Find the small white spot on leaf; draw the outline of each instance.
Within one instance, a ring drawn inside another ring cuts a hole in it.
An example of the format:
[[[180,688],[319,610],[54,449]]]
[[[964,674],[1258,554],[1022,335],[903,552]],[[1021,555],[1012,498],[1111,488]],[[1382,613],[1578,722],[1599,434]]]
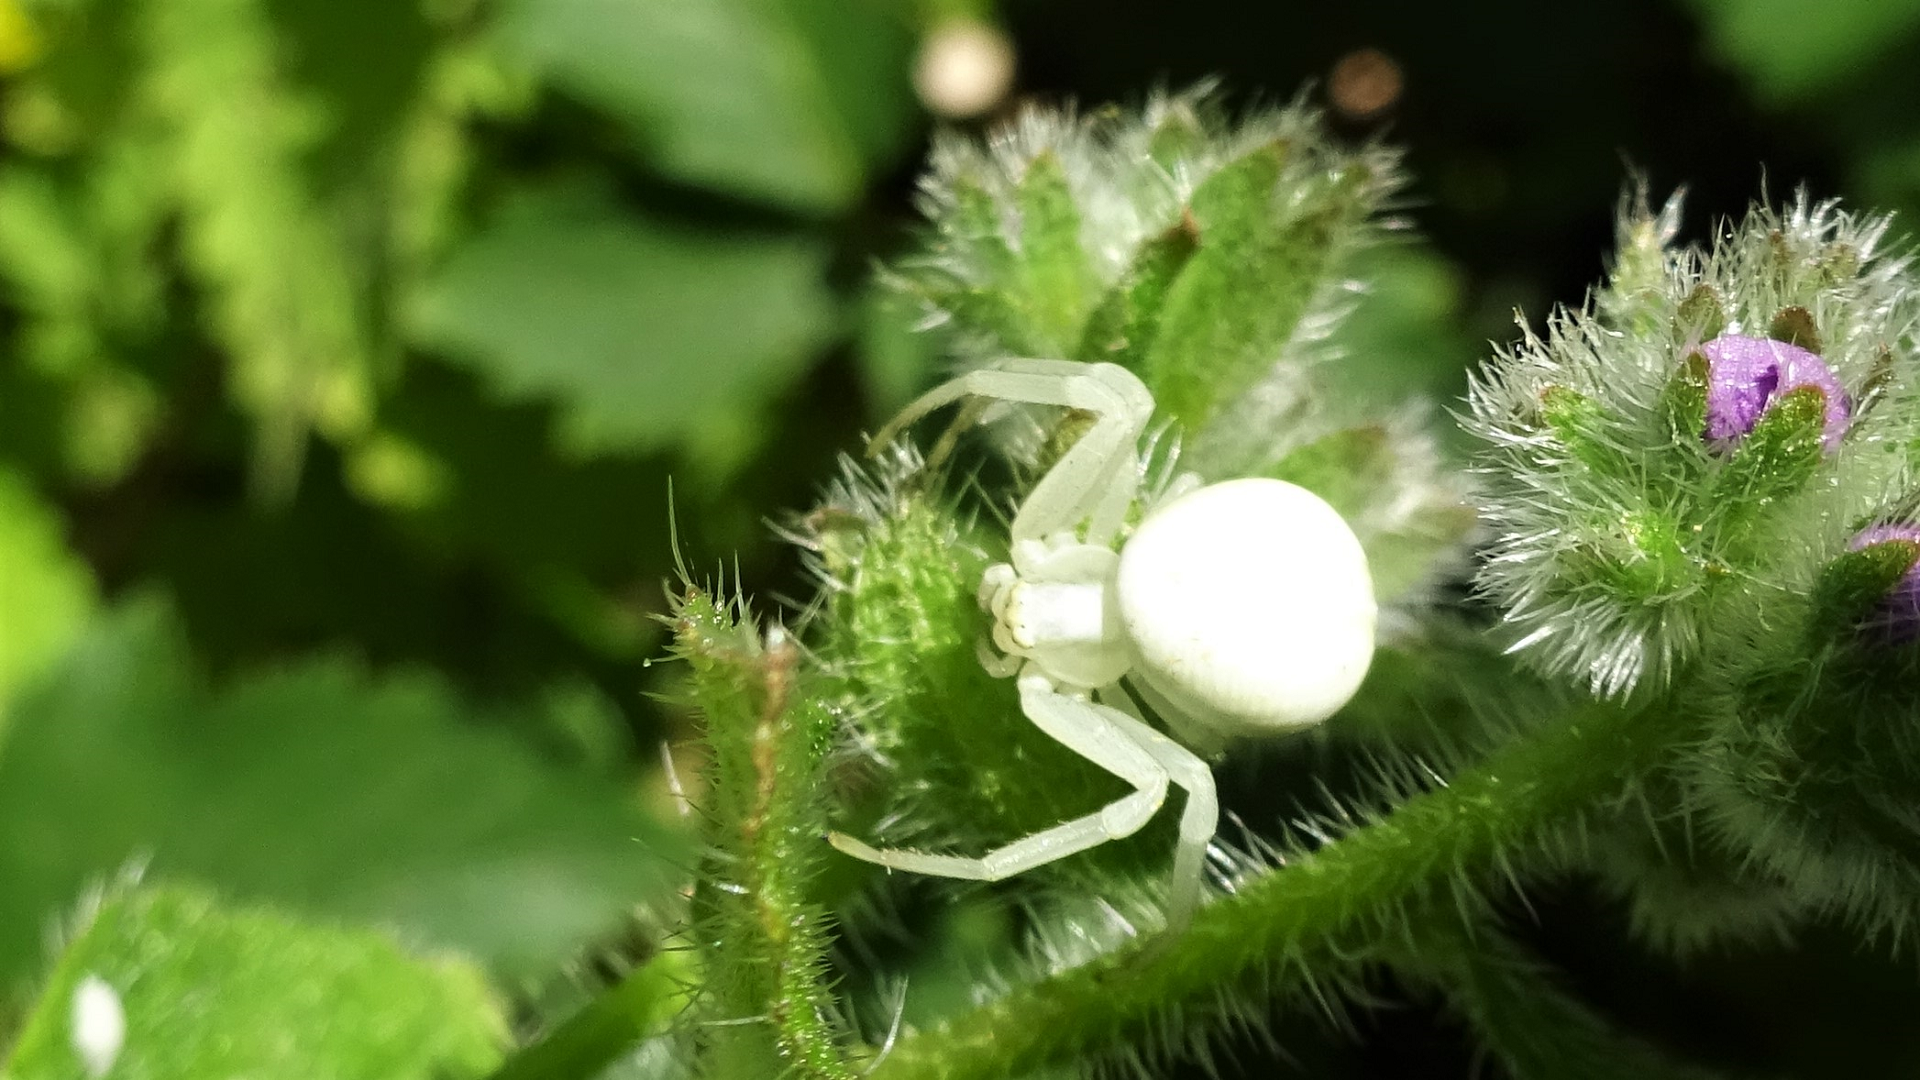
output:
[[[120,997],[112,986],[96,975],[89,974],[82,979],[74,994],[71,1018],[71,1037],[73,1048],[91,1077],[97,1078],[105,1076],[117,1058],[125,1040],[126,1020]]]

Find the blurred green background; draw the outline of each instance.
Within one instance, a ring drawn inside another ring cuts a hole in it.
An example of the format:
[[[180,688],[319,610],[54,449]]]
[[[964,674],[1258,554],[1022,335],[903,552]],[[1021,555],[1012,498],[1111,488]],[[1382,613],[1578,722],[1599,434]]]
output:
[[[1216,76],[1231,102],[1317,100],[1342,132],[1404,145],[1413,177],[1404,240],[1372,254],[1354,380],[1407,379],[1447,402],[1517,309],[1534,320],[1599,277],[1626,177],[1689,189],[1688,240],[1759,195],[1800,185],[1882,210],[1920,207],[1920,2],[1756,0],[1294,4],[1228,0],[414,0],[0,0],[0,732],[0,1011],[21,1007],[44,960],[43,933],[87,887],[133,863],[304,912],[397,928],[405,940],[471,951],[536,1012],[571,957],[674,894],[690,853],[659,754],[688,731],[660,656],[671,508],[691,564],[741,582],[768,610],[808,589],[765,520],[807,507],[842,451],[942,370],[870,271],[914,242],[913,184],[942,84],[977,68],[985,113],[950,122],[974,130],[1030,99],[1100,104]],[[1601,1009],[1685,1052],[1762,1075],[1920,1075],[1913,971],[1836,928],[1813,928],[1798,945],[1704,958],[1681,970],[1624,948],[1623,913],[1578,881],[1521,912],[1540,946]],[[1386,985],[1351,1037],[1282,1025],[1303,1076],[1467,1076],[1474,1054],[1449,1019]],[[995,95],[993,40],[954,36],[962,24],[996,27],[1014,62],[1011,84]],[[1229,766],[1226,787],[1258,791],[1261,777]],[[1266,1053],[1246,1046],[1247,1076],[1271,1075]]]

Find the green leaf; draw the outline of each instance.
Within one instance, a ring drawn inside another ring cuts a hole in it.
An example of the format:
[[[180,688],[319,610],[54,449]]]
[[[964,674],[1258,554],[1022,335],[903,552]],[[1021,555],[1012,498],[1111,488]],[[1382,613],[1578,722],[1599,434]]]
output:
[[[1920,24],[1920,3],[1915,0],[1881,0],[1853,3],[1806,4],[1791,0],[1692,0],[1717,51],[1747,74],[1763,97],[1779,102],[1810,98],[1872,70],[1877,58],[1903,42]]]
[[[692,230],[620,212],[610,202],[578,193],[549,192],[519,199],[458,251],[420,298],[412,320],[417,337],[484,375],[509,399],[552,399],[562,406],[560,437],[575,452],[587,454],[684,446],[734,460],[740,451],[719,441],[747,442],[745,428],[768,399],[804,368],[816,348],[834,331],[835,309],[822,281],[827,255],[822,244],[796,237],[733,236]]]
[[[1781,501],[1804,488],[1821,465],[1824,454],[1823,435],[1827,397],[1818,387],[1803,386],[1782,395],[1771,403],[1715,480],[1712,501],[1723,529],[1736,534]]]
[[[92,1074],[78,1052],[75,1012],[83,1000],[121,1013],[125,1031],[105,1073],[119,1080],[200,1080],[217,1077],[311,1077],[335,1080],[445,1080],[482,1075],[498,1062],[507,1032],[503,1011],[476,966],[458,959],[411,957],[384,934],[314,925],[267,908],[221,906],[199,888],[169,886],[113,890],[62,951],[4,1071],[9,1080],[79,1080]]]
[[[1238,370],[1277,359],[1276,334],[1291,327],[1291,320],[1274,317],[1280,298],[1249,308],[1239,301],[1248,291],[1265,295],[1282,284],[1273,261],[1281,255],[1276,246],[1275,192],[1288,147],[1272,142],[1230,163],[1202,182],[1192,195],[1190,213],[1198,228],[1199,250],[1168,293],[1159,333],[1145,357],[1142,376],[1154,393],[1159,408],[1192,429],[1202,423],[1220,399],[1238,392],[1247,379]]]
[[[1156,336],[1167,292],[1190,261],[1198,247],[1197,226],[1190,217],[1184,217],[1180,223],[1143,243],[1120,280],[1115,283],[1087,319],[1077,356],[1089,362],[1107,361],[1138,369],[1144,352]]]
[[[18,975],[37,953],[40,926],[88,882],[145,856],[162,872],[194,874],[242,897],[263,897],[307,911],[405,927],[416,939],[463,948],[513,974],[543,970],[637,903],[664,901],[686,853],[613,782],[564,771],[513,742],[501,720],[473,716],[436,676],[405,672],[376,680],[344,659],[313,661],[209,691],[194,671],[165,605],[149,599],[119,608],[92,627],[55,678],[21,700],[0,768],[0,979]]]
[[[908,115],[906,25],[896,14],[872,0],[852,0],[836,5],[789,0],[510,0],[500,15],[501,38],[510,52],[565,89],[627,121],[648,160],[669,175],[721,191],[805,210],[832,210],[846,205],[860,192],[868,156],[891,152]]]
[[[0,466],[0,748],[5,746],[10,704],[17,692],[52,667],[77,637],[94,602],[94,584],[86,566],[65,547],[60,519],[38,499],[22,478],[10,470]]]
[[[373,354],[362,312],[371,270],[359,262],[308,172],[308,156],[320,146],[331,111],[323,100],[288,83],[280,63],[281,42],[262,0],[183,0],[142,7],[141,34],[151,107],[165,126],[167,154],[161,165],[174,179],[181,217],[181,241],[187,264],[209,296],[209,323],[231,357],[230,392],[258,423],[253,482],[261,494],[284,503],[297,487],[310,430],[347,440],[362,433],[372,409]]]
[[[1198,228],[1199,249],[1167,293],[1159,329],[1140,369],[1160,408],[1191,431],[1201,428],[1225,402],[1245,392],[1278,360],[1333,264],[1347,255],[1354,229],[1372,209],[1379,193],[1370,165],[1363,161],[1331,162],[1317,169],[1300,168],[1281,183],[1297,147],[1285,140],[1270,142],[1229,163],[1200,183],[1190,199],[1190,212]]]
[[[1393,449],[1386,429],[1376,424],[1341,429],[1291,451],[1268,475],[1301,486],[1324,499],[1345,518],[1351,520],[1360,516],[1370,505],[1374,492],[1393,481]]]
[[[1920,542],[1892,538],[1838,555],[1823,568],[1813,593],[1813,608],[1809,626],[1817,638],[1852,629],[1883,601],[1920,559]]]
[[[1619,425],[1599,402],[1576,391],[1558,385],[1547,387],[1541,394],[1540,408],[1542,419],[1571,456],[1593,471],[1610,476],[1619,476],[1632,466],[1624,450],[1608,437]]]
[[[1659,405],[1673,439],[1679,445],[1699,446],[1706,428],[1710,364],[1704,353],[1696,349],[1688,352],[1678,370],[1663,389]]]
[[[1082,219],[1058,156],[1048,151],[1035,159],[1022,178],[1016,196],[1020,217],[1020,256],[1022,273],[1014,294],[1024,300],[1035,341],[1042,344],[1047,356],[1065,356],[1080,337],[1094,275],[1081,244]]]

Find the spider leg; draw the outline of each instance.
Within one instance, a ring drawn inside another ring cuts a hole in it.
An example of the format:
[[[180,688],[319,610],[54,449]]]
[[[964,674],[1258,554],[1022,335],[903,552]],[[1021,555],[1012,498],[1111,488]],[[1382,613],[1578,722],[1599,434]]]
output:
[[[1013,540],[1039,539],[1089,522],[1088,543],[1107,544],[1122,526],[1138,485],[1138,440],[1153,411],[1153,397],[1135,375],[1116,365],[1009,357],[963,374],[919,397],[876,433],[869,444],[869,453],[877,452],[910,425],[934,411],[962,399],[973,398],[1076,409],[1092,414],[1096,421],[1034,487],[1016,515],[1011,531]],[[936,462],[950,451],[960,430],[980,420],[983,409],[971,405],[963,409],[935,444],[928,461]]]
[[[1058,692],[1047,677],[1031,670],[1019,678],[1023,712],[1040,729],[1080,755],[1134,785],[1137,790],[1102,809],[1017,840],[977,858],[893,849],[880,850],[843,834],[829,833],[829,841],[843,853],[894,869],[955,878],[996,881],[1139,831],[1163,803],[1170,783],[1169,772],[1156,755],[1142,746],[1125,725],[1131,720],[1118,710]]]
[[[1175,933],[1185,928],[1198,906],[1202,891],[1202,873],[1207,850],[1218,829],[1218,802],[1215,782],[1209,765],[1195,753],[1146,724],[1131,696],[1117,683],[1100,694],[1101,703],[1126,716],[1121,726],[1168,771],[1172,783],[1186,791],[1187,799],[1180,821],[1167,916],[1167,928]]]

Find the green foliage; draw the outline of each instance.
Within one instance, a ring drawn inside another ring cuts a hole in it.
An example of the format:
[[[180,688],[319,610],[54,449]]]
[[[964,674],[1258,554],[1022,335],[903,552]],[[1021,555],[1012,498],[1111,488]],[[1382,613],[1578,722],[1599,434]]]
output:
[[[82,1075],[70,1028],[81,986],[124,1002],[132,1031],[110,1075],[473,1076],[511,1080],[1056,1076],[1210,1066],[1239,1039],[1292,1043],[1304,1012],[1343,1028],[1377,996],[1433,990],[1478,1049],[1515,1077],[1695,1077],[1634,1014],[1557,968],[1568,940],[1610,952],[1619,914],[1654,966],[1778,942],[1819,919],[1904,942],[1920,909],[1920,659],[1884,616],[1917,546],[1855,539],[1920,509],[1916,277],[1885,222],[1802,197],[1679,247],[1680,203],[1625,202],[1605,285],[1500,355],[1472,386],[1477,482],[1433,422],[1503,308],[1539,309],[1556,205],[1590,207],[1595,167],[1572,149],[1626,114],[1613,100],[1568,124],[1532,115],[1552,160],[1424,141],[1418,206],[1451,251],[1397,240],[1398,157],[1331,78],[1327,107],[1244,108],[1208,88],[1078,113],[1025,105],[995,129],[937,135],[919,237],[900,235],[896,163],[920,124],[907,77],[927,78],[955,21],[996,22],[977,0],[502,1],[0,0],[0,353],[0,983],[8,1078]],[[777,597],[793,559],[754,545],[766,514],[804,503],[858,423],[879,424],[940,372],[1009,355],[1123,364],[1155,394],[1135,523],[1181,478],[1282,477],[1326,497],[1361,538],[1381,604],[1380,647],[1361,693],[1313,736],[1227,749],[1218,774],[1229,822],[1207,855],[1207,900],[1187,930],[1159,932],[1177,792],[1143,831],[1006,882],[942,888],[843,858],[824,833],[971,855],[1109,803],[1124,785],[1039,733],[980,660],[982,572],[1006,556],[1006,519],[1035,479],[1088,425],[1071,411],[988,409],[988,437],[886,445],[783,524],[819,586],[778,619],[750,616],[745,585]],[[1912,194],[1902,10],[1774,13],[1767,0],[1698,0],[1704,36],[1760,90],[1783,168]],[[1736,439],[1701,438],[1718,402],[1709,343],[1728,334],[1794,344],[1834,367],[1845,399],[1791,389]],[[1029,88],[1072,76],[1032,29],[1115,34],[1081,5],[1010,10]],[[725,596],[657,587],[678,566],[667,476],[690,551],[743,547]],[[1430,117],[1445,85],[1413,9],[1388,47]],[[1628,8],[1555,39],[1631,39],[1636,58],[1682,54]],[[1257,51],[1318,55],[1328,39],[1280,22]],[[1567,877],[1607,894],[1597,917],[1541,887]],[[1739,117],[1690,144],[1696,160],[1726,159]],[[82,909],[36,978],[40,928]],[[1475,131],[1505,74],[1475,67]],[[217,888],[131,886],[129,866]],[[1503,917],[1543,901],[1533,930],[1510,934]],[[1850,1070],[1829,1038],[1811,1075]]]
[[[1920,27],[1920,5],[1900,0],[1889,3],[1824,5],[1810,8],[1782,0],[1690,0],[1703,17],[1718,52],[1746,71],[1762,97],[1778,101],[1812,96],[1829,90]]]
[[[78,635],[93,604],[93,585],[83,566],[79,565],[60,540],[58,519],[15,473],[0,469],[0,624],[6,628],[0,635],[0,752],[4,751],[12,701],[19,688],[29,685],[57,662]]]
[[[845,206],[858,192],[868,169],[898,150],[898,130],[907,116],[906,81],[907,27],[897,10],[877,0],[723,0],[695,5],[668,2],[608,3],[603,0],[515,0],[504,5],[500,33],[508,52],[569,92],[608,110],[627,125],[636,150],[666,175],[726,192],[814,212]]]
[[[304,922],[270,908],[222,905],[200,888],[172,885],[115,886],[83,906],[1,1074],[12,1080],[74,1080],[93,1075],[76,1052],[77,996],[106,987],[124,1015],[124,1040],[105,1075],[136,1080],[176,1080],[220,1076],[302,1076],[340,1080],[451,1080],[484,1076],[500,1059],[507,1028],[500,1003],[475,964],[450,956],[414,957],[385,935]]]
[[[612,921],[632,902],[665,902],[683,846],[609,784],[568,775],[517,746],[507,731],[478,728],[439,678],[416,672],[376,680],[344,659],[319,660],[212,689],[193,671],[166,605],[150,600],[123,606],[93,626],[52,679],[19,699],[0,767],[0,974],[17,979],[37,956],[40,922],[86,885],[136,859],[150,858],[160,873],[198,876],[236,894],[339,917],[404,925],[426,940],[468,950],[509,971],[533,976]]]
[[[819,243],[794,237],[721,237],[621,214],[607,199],[583,192],[529,194],[505,209],[460,249],[422,294],[414,319],[417,336],[483,373],[508,398],[552,398],[565,405],[558,438],[577,456],[682,445],[724,468],[753,449],[753,435],[736,427],[764,408],[768,396],[796,375],[802,359],[819,344],[833,309],[820,280],[826,253]]]
[[[1358,227],[1396,183],[1389,160],[1323,160],[1309,130],[1270,132],[1271,140],[1217,166],[1217,171],[1194,183],[1187,207],[1199,239],[1196,255],[1168,292],[1153,344],[1142,360],[1142,373],[1162,410],[1189,429],[1197,431],[1227,401],[1244,394],[1287,349],[1309,308],[1358,236]],[[1265,299],[1260,305],[1241,305],[1232,298],[1238,290],[1249,290]]]

